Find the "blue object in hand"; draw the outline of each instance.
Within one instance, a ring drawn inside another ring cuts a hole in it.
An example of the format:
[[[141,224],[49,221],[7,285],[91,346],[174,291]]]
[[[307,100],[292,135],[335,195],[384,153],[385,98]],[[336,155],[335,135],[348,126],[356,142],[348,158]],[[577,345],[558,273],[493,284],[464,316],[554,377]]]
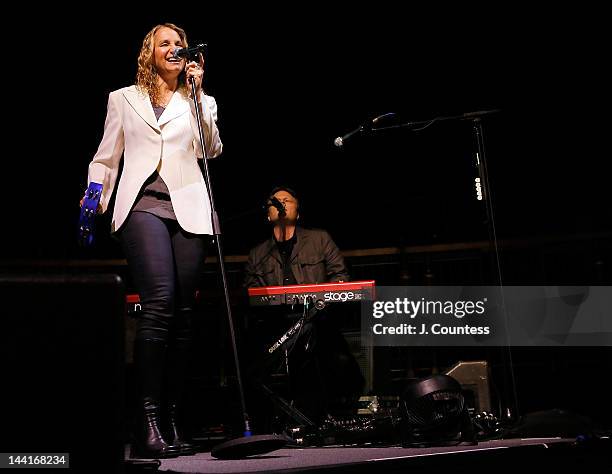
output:
[[[79,244],[86,247],[92,246],[94,237],[95,218],[102,192],[102,184],[91,182],[85,194],[80,213],[79,226]]]

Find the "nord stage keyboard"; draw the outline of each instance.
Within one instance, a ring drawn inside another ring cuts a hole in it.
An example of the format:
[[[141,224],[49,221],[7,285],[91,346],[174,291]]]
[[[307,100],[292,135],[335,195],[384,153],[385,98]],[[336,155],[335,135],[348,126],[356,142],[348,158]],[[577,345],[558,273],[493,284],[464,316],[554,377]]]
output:
[[[291,304],[303,304],[306,299],[313,304],[319,305],[323,306],[328,303],[356,301],[372,300],[374,296],[375,280],[368,280],[366,281],[358,281],[338,283],[333,283],[298,285],[258,287],[248,289],[249,298],[251,306],[262,306]]]

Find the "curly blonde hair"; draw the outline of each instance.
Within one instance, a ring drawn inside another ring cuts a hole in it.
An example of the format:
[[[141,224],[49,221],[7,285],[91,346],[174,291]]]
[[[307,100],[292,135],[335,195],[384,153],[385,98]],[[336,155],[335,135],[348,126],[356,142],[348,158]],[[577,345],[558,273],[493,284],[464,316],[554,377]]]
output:
[[[154,62],[154,38],[156,33],[162,28],[169,28],[175,31],[180,37],[184,47],[188,47],[187,37],[185,31],[179,27],[171,23],[166,23],[157,25],[148,32],[144,39],[138,58],[138,68],[136,76],[136,86],[142,92],[148,94],[152,103],[159,104],[159,92],[157,84],[158,76]],[[184,71],[179,75],[178,82],[178,89],[183,95],[187,94],[186,76]]]

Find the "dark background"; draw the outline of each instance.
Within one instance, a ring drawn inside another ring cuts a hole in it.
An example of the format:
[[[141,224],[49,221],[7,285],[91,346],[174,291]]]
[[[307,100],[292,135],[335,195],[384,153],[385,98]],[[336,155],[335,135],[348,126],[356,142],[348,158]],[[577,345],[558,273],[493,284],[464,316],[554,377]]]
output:
[[[225,153],[211,164],[217,206],[223,221],[227,254],[244,254],[268,233],[260,207],[268,191],[279,182],[296,187],[302,198],[303,224],[328,229],[342,249],[487,239],[480,205],[474,198],[473,179],[476,175],[471,122],[444,122],[417,133],[402,129],[353,139],[341,150],[332,141],[381,113],[396,112],[398,123],[489,109],[502,109],[483,121],[498,234],[500,238],[609,230],[612,224],[606,171],[608,147],[597,144],[605,115],[603,33],[596,12],[523,9],[408,8],[403,10],[383,6],[334,8],[311,4],[293,7],[198,7],[193,15],[185,6],[128,13],[109,4],[71,9],[37,10],[10,26],[8,56],[15,72],[13,87],[7,91],[9,126],[5,159],[9,165],[5,178],[8,244],[1,249],[10,258],[68,258],[122,256],[118,246],[107,234],[111,215],[100,218],[97,249],[84,253],[77,248],[75,236],[79,199],[86,185],[87,168],[102,135],[108,92],[133,83],[141,40],[156,23],[171,21],[185,28],[191,43],[208,42],[205,88],[219,103],[219,125]]]
[[[108,92],[133,84],[142,37],[157,23],[173,22],[185,29],[191,43],[208,42],[205,89],[217,98],[224,155],[210,163],[216,200],[222,221],[227,255],[242,255],[270,233],[261,207],[270,188],[283,182],[300,193],[303,224],[327,229],[342,250],[487,240],[482,205],[474,199],[473,180],[476,176],[472,124],[468,121],[446,121],[416,133],[403,129],[353,138],[342,150],[333,145],[334,139],[377,115],[395,111],[398,123],[500,108],[483,122],[498,238],[526,241],[527,250],[514,249],[505,262],[506,282],[514,284],[610,284],[610,237],[612,214],[610,209],[608,121],[608,52],[602,11],[537,8],[515,4],[494,10],[478,7],[416,6],[411,3],[401,9],[380,4],[335,6],[310,2],[284,7],[198,4],[193,14],[186,5],[142,5],[143,12],[126,11],[126,4],[37,7],[12,17],[4,32],[5,68],[2,241],[0,263],[123,258],[119,245],[109,236],[110,213],[98,219],[97,245],[91,250],[78,249],[76,235],[80,199],[86,186],[87,167],[102,136]],[[600,374],[610,372],[610,348],[516,348],[513,361],[523,412],[559,406],[611,421],[602,390],[584,391],[579,381],[601,388]],[[412,365],[423,368],[450,365],[469,355],[432,348]],[[377,376],[389,383],[388,373],[406,365],[406,354],[398,348],[377,358]],[[218,318],[209,318],[226,357],[221,371],[233,368],[221,305]],[[418,279],[436,271],[436,261],[404,261],[414,278],[409,284],[432,283]],[[385,269],[362,266],[355,275],[388,284],[400,281]],[[580,236],[566,245],[528,248],[541,237],[563,240],[566,236]],[[478,284],[463,269],[437,284]],[[87,273],[87,269],[72,267],[68,272]],[[213,277],[219,290],[216,265]],[[220,372],[215,363],[207,370]],[[200,331],[208,338],[209,326]],[[33,272],[31,263],[22,271]]]

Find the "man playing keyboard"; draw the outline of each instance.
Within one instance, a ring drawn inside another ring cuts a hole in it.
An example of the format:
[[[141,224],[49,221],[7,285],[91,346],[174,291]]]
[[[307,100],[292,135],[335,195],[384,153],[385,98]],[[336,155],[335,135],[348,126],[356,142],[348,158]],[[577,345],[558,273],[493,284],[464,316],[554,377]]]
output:
[[[343,258],[338,248],[328,233],[323,230],[307,229],[297,226],[299,215],[299,203],[296,192],[286,187],[275,187],[267,199],[268,219],[272,226],[272,237],[251,250],[246,269],[246,287],[268,286],[349,281],[349,275]]]
[[[296,192],[290,188],[282,186],[273,189],[266,200],[267,218],[272,227],[272,236],[251,250],[245,272],[245,286],[249,288],[267,286],[299,285],[349,281],[349,275],[343,257],[329,234],[325,230],[306,229],[297,225],[299,217],[299,201]],[[289,395],[295,406],[315,423],[320,422],[324,417],[340,407],[345,408],[355,402],[361,394],[364,382],[359,367],[333,318],[333,311],[326,310],[317,314],[311,324],[306,324],[292,341],[288,341],[285,348],[284,372],[289,374],[290,385]],[[277,333],[268,335],[277,337],[285,331],[291,323],[287,322],[285,327],[277,327]],[[299,317],[297,307],[294,313],[287,314],[287,319]],[[278,351],[279,355],[283,355],[283,351]],[[255,358],[260,354],[252,354]]]

